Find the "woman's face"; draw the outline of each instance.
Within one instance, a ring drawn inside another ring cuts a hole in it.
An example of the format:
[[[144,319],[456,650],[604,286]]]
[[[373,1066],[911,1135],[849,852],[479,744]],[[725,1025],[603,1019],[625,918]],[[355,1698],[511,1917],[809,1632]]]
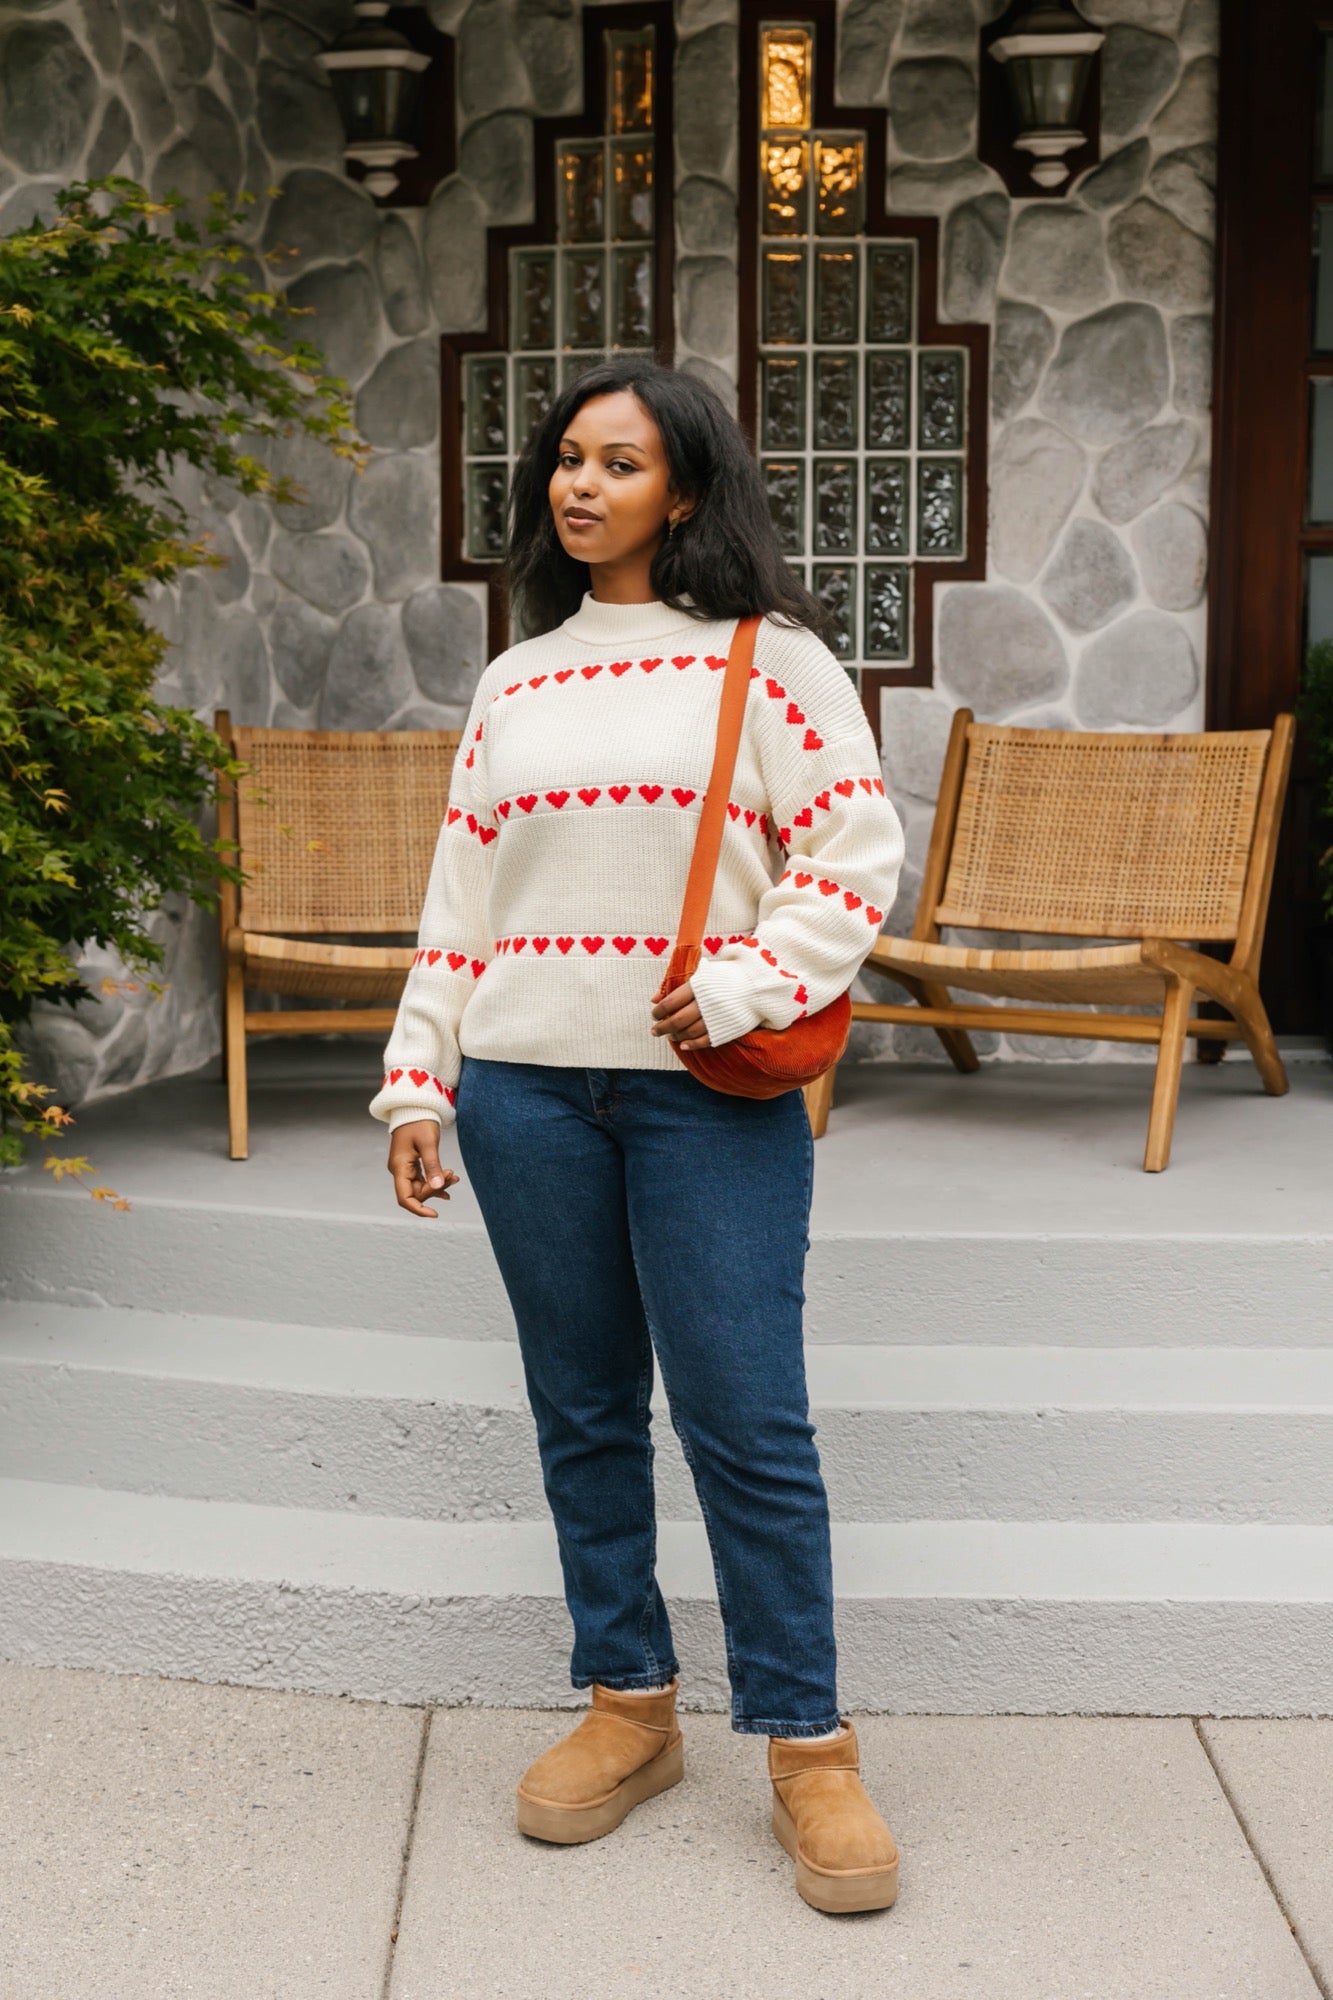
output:
[[[629,390],[592,397],[577,410],[562,439],[548,491],[557,533],[567,554],[593,567],[649,565],[666,534],[668,519],[682,518],[687,511],[673,490],[663,441],[653,417]]]

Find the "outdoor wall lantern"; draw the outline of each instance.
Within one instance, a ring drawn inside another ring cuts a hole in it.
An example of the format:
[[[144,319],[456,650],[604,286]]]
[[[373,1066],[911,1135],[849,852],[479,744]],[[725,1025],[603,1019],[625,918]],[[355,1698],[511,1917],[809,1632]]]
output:
[[[1100,52],[1106,36],[1083,18],[1073,0],[1018,0],[983,38],[983,45],[1003,72],[1002,96],[1006,99],[1007,148],[1013,177],[1004,174],[1012,192],[1057,194],[1068,186],[1076,163],[1080,168],[1097,158],[1100,92],[1089,90],[1095,79],[1099,85]],[[1001,136],[992,128],[992,142]]]
[[[355,22],[314,60],[328,73],[345,135],[348,170],[381,204],[416,205],[425,200],[436,181],[452,168],[453,82],[452,41],[432,28],[422,9],[386,0],[355,0]]]

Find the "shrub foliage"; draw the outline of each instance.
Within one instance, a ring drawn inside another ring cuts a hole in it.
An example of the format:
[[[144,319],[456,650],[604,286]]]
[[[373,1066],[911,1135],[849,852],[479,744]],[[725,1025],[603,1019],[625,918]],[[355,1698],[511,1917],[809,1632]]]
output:
[[[263,463],[264,438],[303,430],[360,463],[345,385],[329,373],[235,235],[245,211],[216,198],[202,227],[122,178],[62,189],[55,218],[0,238],[0,1163],[18,1160],[25,1132],[49,1140],[69,1118],[30,1070],[14,1035],[37,999],[72,1004],[92,996],[75,968],[79,945],[107,945],[135,972],[149,976],[163,955],[146,922],[168,893],[211,902],[219,873],[235,869],[200,826],[225,751],[214,733],[187,710],[161,703],[153,693],[167,644],[145,618],[145,597],[189,567],[216,561],[167,485],[181,462],[280,503],[299,493]],[[65,1159],[56,1171],[81,1171],[87,1163]]]

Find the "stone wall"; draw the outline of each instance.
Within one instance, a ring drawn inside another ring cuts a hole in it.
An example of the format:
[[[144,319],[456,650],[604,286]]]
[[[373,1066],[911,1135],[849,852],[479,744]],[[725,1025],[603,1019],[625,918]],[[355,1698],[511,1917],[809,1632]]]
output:
[[[373,459],[361,479],[309,442],[279,446],[275,458],[307,488],[301,506],[276,511],[205,480],[181,488],[228,567],[189,575],[154,608],[174,644],[164,692],[205,714],[226,702],[237,721],[332,727],[459,726],[484,656],[479,594],[438,582],[437,336],[484,324],[484,230],[532,215],[532,119],[578,107],[580,25],[571,0],[428,0],[433,20],[458,38],[459,168],[424,211],[379,212],[342,174],[338,121],[314,55],[345,23],[350,0],[262,0],[255,16],[221,0],[0,0],[0,229],[20,223],[71,176],[119,170],[196,199],[215,187],[255,193],[254,247],[296,246],[280,273],[333,367],[350,381]],[[978,26],[1000,10],[993,0],[845,0],[839,34],[839,96],[890,109],[890,205],[942,218],[944,315],[994,327],[988,580],[937,592],[938,687],[884,695],[885,775],[908,826],[910,862],[890,928],[909,922],[950,710],[964,700],[985,717],[1062,726],[1192,728],[1202,720],[1217,0],[1083,0],[1104,27],[1103,161],[1063,202],[1014,200],[975,156]],[[677,326],[680,361],[729,391],[736,375],[736,36],[734,0],[677,0]],[[217,1049],[216,963],[209,918],[177,908],[159,918],[170,941],[166,998],[119,993],[40,1030],[63,1091],[72,1100],[195,1067]],[[860,1058],[939,1053],[932,1036],[865,1026],[854,1030]],[[1095,1046],[1021,1041],[1000,1053],[1089,1057]]]

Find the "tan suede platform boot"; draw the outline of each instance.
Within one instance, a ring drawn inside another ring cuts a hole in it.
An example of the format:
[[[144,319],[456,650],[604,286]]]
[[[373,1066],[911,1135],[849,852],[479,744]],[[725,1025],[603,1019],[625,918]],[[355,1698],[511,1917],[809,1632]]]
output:
[[[517,1824],[522,1833],[551,1842],[578,1843],[600,1838],[618,1826],[634,1806],[677,1784],[683,1776],[683,1741],[675,1717],[676,1681],[656,1694],[625,1694],[593,1684],[590,1710],[572,1732],[535,1761],[517,1787]]]
[[[824,1742],[770,1739],[768,1758],[774,1798],[772,1825],[775,1836],[795,1862],[796,1890],[809,1905],[823,1912],[842,1913],[887,1908],[897,1896],[899,1854],[894,1838],[866,1792],[859,1776],[859,1750],[855,1730],[849,1722],[842,1737]]]

